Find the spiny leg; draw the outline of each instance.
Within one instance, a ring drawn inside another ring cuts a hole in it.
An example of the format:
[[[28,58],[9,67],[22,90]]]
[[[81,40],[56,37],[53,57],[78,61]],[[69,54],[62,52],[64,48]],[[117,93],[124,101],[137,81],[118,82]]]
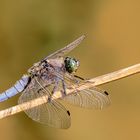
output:
[[[85,80],[85,81],[90,83],[91,82],[87,80],[89,79],[85,79],[77,75],[74,75],[74,77],[79,79],[83,81]],[[104,94],[108,95],[110,94],[106,91],[96,87],[96,89],[101,90],[99,91],[104,91]],[[78,81],[78,80],[77,79],[77,81]]]
[[[74,75],[74,77],[80,79],[81,80],[85,80],[85,79],[77,75]]]
[[[62,96],[66,96],[66,85],[64,80],[60,80],[62,81],[63,92],[62,90]]]
[[[56,78],[52,92],[52,96],[58,89],[59,85],[59,80]]]
[[[53,90],[52,91],[52,96],[58,89],[60,80],[58,80],[60,79],[56,78]],[[63,90],[61,90],[62,96],[63,97],[67,96],[66,95],[66,85],[64,80],[62,80],[61,79],[62,83]],[[70,117],[70,112],[71,111],[67,110],[67,113]],[[49,101],[51,101],[51,98],[49,98]]]

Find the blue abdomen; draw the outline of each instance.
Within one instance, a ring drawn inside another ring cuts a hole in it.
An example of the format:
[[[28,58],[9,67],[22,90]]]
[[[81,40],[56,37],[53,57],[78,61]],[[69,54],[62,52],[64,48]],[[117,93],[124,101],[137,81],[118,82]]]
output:
[[[14,96],[19,93],[23,91],[27,85],[29,81],[30,77],[27,75],[23,75],[21,79],[16,82],[15,85],[4,92],[0,94],[0,102],[7,100],[7,99],[12,97],[13,96]]]

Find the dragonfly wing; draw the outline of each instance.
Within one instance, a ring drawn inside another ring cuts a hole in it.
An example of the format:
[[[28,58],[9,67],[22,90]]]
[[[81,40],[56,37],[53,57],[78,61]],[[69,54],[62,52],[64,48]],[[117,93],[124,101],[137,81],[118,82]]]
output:
[[[85,35],[83,35],[77,39],[63,48],[51,54],[44,59],[46,59],[55,58],[63,56],[70,52],[72,50],[81,43],[81,42],[85,37]]]
[[[49,100],[48,102],[30,109],[26,110],[23,111],[33,120],[40,123],[45,124],[52,127],[65,129],[70,127],[71,123],[71,120],[69,111],[61,104],[58,101],[54,100]],[[50,92],[48,88],[48,87],[42,89],[42,87],[39,89],[38,90],[39,85],[37,83],[37,85],[32,87],[35,87],[31,89],[29,88],[28,87],[20,97],[18,103],[20,104],[37,98],[42,96],[46,95],[50,96]],[[42,100],[44,99],[43,97]]]
[[[69,103],[85,108],[90,108],[101,109],[110,104],[110,99],[107,93],[108,92],[106,92],[95,87],[91,87],[93,88],[86,89],[76,93],[69,95],[62,99],[68,102]]]

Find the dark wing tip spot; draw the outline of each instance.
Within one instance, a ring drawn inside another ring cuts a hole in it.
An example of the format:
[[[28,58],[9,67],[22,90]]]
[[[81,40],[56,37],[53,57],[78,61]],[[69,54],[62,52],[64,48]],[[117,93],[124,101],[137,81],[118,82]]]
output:
[[[70,113],[69,110],[67,110],[67,113],[70,117]]]
[[[108,95],[110,94],[106,91],[103,92],[107,95]]]

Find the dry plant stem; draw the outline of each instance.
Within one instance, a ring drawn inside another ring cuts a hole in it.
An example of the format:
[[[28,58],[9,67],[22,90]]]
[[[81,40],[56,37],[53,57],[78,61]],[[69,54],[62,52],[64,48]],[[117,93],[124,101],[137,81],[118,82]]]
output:
[[[132,75],[140,72],[140,64],[136,64],[136,65],[131,66],[127,68],[122,69],[111,73],[107,74],[94,78],[88,80],[88,81],[81,85],[71,89],[67,89],[67,94],[72,94],[75,90],[75,89],[79,91],[85,89],[95,86],[96,86],[110,82],[116,80]],[[7,117],[20,112],[24,110],[26,110],[42,104],[46,103],[48,98],[47,95],[45,96],[43,96],[44,99],[42,101],[42,97],[32,100],[28,102],[23,103],[19,105],[14,106],[4,110],[0,111],[0,119]],[[53,95],[53,99],[56,99],[61,98],[61,93],[58,91],[55,95],[54,97]]]

